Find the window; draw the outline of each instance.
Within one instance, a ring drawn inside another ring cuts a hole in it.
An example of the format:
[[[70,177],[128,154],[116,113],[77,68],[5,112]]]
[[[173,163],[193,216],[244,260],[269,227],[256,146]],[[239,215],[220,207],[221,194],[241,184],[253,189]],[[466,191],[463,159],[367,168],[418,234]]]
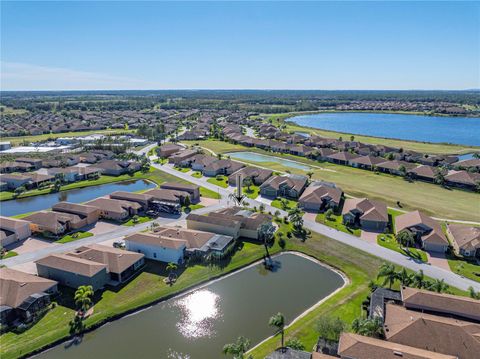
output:
[[[157,258],[157,254],[155,253],[153,253],[153,257],[156,258]]]

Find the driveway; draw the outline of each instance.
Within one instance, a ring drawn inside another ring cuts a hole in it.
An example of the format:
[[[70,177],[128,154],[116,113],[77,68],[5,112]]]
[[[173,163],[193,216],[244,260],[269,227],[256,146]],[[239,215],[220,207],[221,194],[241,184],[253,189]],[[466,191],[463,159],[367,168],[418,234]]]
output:
[[[427,254],[428,262],[432,265],[446,270],[451,271],[450,267],[444,253],[432,253],[426,252]]]
[[[219,203],[219,199],[215,199],[211,198],[201,197],[201,199],[200,204],[206,207],[217,204]]]
[[[361,233],[360,238],[372,244],[378,245],[377,244],[377,237],[379,233],[375,232],[370,232],[362,230]]]
[[[52,247],[53,246],[57,246],[61,245],[45,239],[34,237],[30,237],[22,241],[15,243],[7,247],[8,250],[12,250],[19,254],[22,254],[32,252],[46,248]]]
[[[305,212],[304,216],[302,217],[306,220],[309,220],[315,222],[316,220],[317,213],[313,212]]]
[[[95,224],[96,225],[87,231],[95,235],[98,235],[106,233],[111,232],[119,228],[121,225],[116,224],[108,222],[100,221],[99,221]]]

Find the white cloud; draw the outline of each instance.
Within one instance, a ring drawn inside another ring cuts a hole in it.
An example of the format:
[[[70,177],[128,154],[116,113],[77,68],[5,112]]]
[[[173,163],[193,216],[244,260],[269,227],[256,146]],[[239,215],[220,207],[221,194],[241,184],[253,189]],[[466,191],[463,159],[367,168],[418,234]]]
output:
[[[66,68],[48,67],[22,63],[6,62],[2,61],[0,75],[0,89],[4,91],[11,90],[102,90],[125,89],[152,89],[156,88],[155,84],[146,81],[123,77],[113,76],[105,74],[81,71]]]

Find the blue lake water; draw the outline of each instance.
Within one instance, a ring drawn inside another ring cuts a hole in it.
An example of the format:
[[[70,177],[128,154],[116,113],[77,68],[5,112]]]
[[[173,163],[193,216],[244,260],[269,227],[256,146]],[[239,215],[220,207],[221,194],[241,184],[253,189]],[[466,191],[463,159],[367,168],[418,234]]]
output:
[[[92,200],[98,197],[104,196],[115,191],[126,191],[133,192],[157,187],[154,183],[143,180],[133,180],[88,187],[36,196],[23,198],[0,202],[0,214],[3,216],[13,216],[29,212],[33,212],[51,208],[55,204],[61,201],[66,201],[76,203],[80,203]]]
[[[442,117],[415,115],[367,113],[321,113],[323,114],[304,115],[291,118],[288,120],[303,126],[353,134],[418,141],[423,142],[446,143],[480,146],[480,118],[454,117]]]
[[[245,161],[250,161],[262,163],[263,162],[274,162],[279,163],[287,167],[298,169],[305,171],[309,171],[311,168],[305,165],[303,165],[294,161],[284,159],[272,156],[265,155],[259,154],[252,152],[231,152],[233,153],[227,153],[228,157],[229,156],[233,159],[237,159]]]

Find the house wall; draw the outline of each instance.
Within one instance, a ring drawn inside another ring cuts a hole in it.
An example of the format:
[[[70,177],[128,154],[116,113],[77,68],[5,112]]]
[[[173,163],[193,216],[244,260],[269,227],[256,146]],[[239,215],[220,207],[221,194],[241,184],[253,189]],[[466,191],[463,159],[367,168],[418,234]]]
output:
[[[265,187],[260,190],[261,195],[263,195],[269,197],[277,197],[277,191],[274,189],[270,187]]]
[[[168,263],[170,262],[179,264],[183,261],[184,253],[186,247],[184,246],[177,249],[171,248],[167,248],[159,246],[154,246],[148,245],[141,243],[126,240],[126,249],[131,251],[144,254],[145,258],[149,259],[163,262]]]
[[[427,251],[432,252],[445,253],[448,247],[447,245],[438,244],[434,243],[423,242],[424,249]]]
[[[111,219],[120,221],[125,219],[128,218],[129,214],[128,210],[127,212],[126,210],[120,213],[106,210],[100,209],[100,217],[107,219]]]
[[[386,228],[387,224],[386,222],[376,221],[374,221],[360,220],[360,224],[362,228],[362,229],[375,231],[379,231],[384,232]]]
[[[61,284],[75,289],[82,285],[91,285],[95,291],[104,287],[108,280],[108,275],[105,268],[92,277],[88,277],[74,273],[65,271],[58,269],[45,266],[37,263],[37,271],[39,276],[57,281]]]
[[[1,246],[4,247],[9,245],[17,241],[17,237],[15,233],[12,233],[11,235],[4,238],[0,241]]]
[[[253,239],[257,240],[258,238],[258,232],[257,230],[241,229],[240,229],[239,233],[239,237],[244,237],[246,238]]]

